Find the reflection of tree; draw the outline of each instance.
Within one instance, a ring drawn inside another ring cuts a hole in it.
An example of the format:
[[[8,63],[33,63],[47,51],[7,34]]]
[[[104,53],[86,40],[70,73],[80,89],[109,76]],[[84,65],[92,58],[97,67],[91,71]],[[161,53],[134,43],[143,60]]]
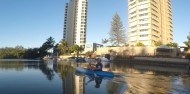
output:
[[[54,61],[53,65],[53,69],[57,74],[58,70],[57,67],[58,66],[56,61],[55,63]]]
[[[54,73],[52,69],[49,69],[45,63],[41,63],[39,66],[39,68],[42,72],[42,73],[46,75],[48,80],[52,80],[54,75]]]
[[[44,62],[30,61],[31,62],[27,61],[0,61],[0,69],[10,70],[14,70],[13,69],[17,71],[21,71],[25,68],[32,69],[39,69],[43,72],[42,73],[46,75],[48,80],[52,80],[54,75],[54,71],[53,70],[48,68],[46,64]]]
[[[0,68],[3,69],[7,70],[14,69],[17,71],[20,71],[24,69],[24,63],[23,62],[15,61],[14,62],[8,61],[1,61],[0,64]]]

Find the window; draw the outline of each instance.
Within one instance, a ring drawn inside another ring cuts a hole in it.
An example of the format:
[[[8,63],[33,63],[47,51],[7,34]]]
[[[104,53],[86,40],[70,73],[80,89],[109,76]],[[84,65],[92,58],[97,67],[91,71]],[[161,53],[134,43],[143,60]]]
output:
[[[148,24],[140,24],[140,26],[148,26]]]
[[[148,19],[141,19],[138,21],[143,22],[144,21],[148,21]]]
[[[136,11],[135,11],[129,14],[131,14],[132,15],[136,13]]]
[[[139,0],[139,2],[148,1],[146,0]]]
[[[140,37],[148,37],[148,34],[143,34],[145,35],[140,35]]]
[[[139,9],[139,12],[146,11],[149,9],[147,8],[143,8],[145,9]]]
[[[136,24],[135,26],[131,26],[131,30],[133,28],[136,28]]]
[[[148,29],[140,29],[140,32],[148,31]]]
[[[137,17],[135,16],[134,16],[129,19],[133,19]]]
[[[141,14],[138,16],[145,16],[149,14],[147,13],[143,13],[145,14]]]
[[[136,2],[133,3],[128,6],[132,6],[136,4]]]

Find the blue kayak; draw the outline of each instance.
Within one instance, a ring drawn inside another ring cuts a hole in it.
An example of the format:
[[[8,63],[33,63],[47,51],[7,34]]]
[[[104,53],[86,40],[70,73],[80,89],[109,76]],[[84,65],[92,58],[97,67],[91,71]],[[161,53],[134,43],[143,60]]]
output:
[[[114,73],[113,72],[105,71],[95,71],[86,69],[81,67],[77,67],[76,70],[78,72],[85,73],[83,74],[90,75],[94,75],[106,77],[110,77],[113,78],[114,77]]]

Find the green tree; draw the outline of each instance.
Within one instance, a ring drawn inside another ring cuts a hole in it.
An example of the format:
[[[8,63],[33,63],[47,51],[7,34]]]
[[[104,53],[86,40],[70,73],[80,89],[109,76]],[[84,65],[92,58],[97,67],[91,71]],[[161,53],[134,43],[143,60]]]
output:
[[[59,42],[58,47],[58,48],[60,52],[60,54],[66,54],[68,52],[68,48],[67,41],[63,39]]]
[[[158,46],[162,45],[162,42],[160,41],[156,41],[155,43],[154,41],[154,46]]]
[[[76,45],[72,45],[69,49],[71,53],[76,52],[77,54],[77,58],[78,56],[80,51],[81,52],[85,49],[81,46],[79,46],[75,44]]]
[[[80,52],[81,52],[85,49],[81,46],[75,45],[72,45],[69,49],[71,53],[79,51]]]
[[[19,59],[17,58],[23,58],[25,51],[25,49],[21,46],[15,46],[17,47],[12,48],[14,47],[10,47],[0,48],[0,58],[9,59],[17,59],[15,58]]]
[[[109,41],[109,39],[105,39],[107,38],[103,39],[102,40],[102,44],[107,44]]]
[[[72,53],[78,51],[79,51],[79,46],[77,45],[71,45],[73,46],[69,47],[70,52]]]
[[[50,37],[42,44],[42,45],[39,49],[40,56],[43,57],[44,57],[44,56],[49,54],[48,51],[49,50],[53,48],[55,43],[54,38]]]
[[[39,58],[40,57],[39,48],[29,48],[28,50],[27,48],[24,54],[24,58],[30,58],[28,59]]]
[[[138,43],[137,42],[135,46],[145,46],[143,43],[139,42]]]
[[[110,36],[109,39],[112,44],[116,46],[120,46],[121,44],[125,44],[126,42],[126,33],[125,28],[124,28],[120,18],[118,14],[116,12],[112,19],[111,25],[111,29],[109,33]]]
[[[187,41],[184,42],[184,43],[188,48],[189,50],[190,48],[190,32],[189,35],[187,37]]]
[[[174,43],[170,42],[172,43],[168,43],[167,46],[170,47],[178,47],[178,44],[173,42]]]

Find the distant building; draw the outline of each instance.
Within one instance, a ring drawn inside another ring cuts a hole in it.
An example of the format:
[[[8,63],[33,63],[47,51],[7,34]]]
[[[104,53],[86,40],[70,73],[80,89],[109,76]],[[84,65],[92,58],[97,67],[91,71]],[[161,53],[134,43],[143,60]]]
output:
[[[90,44],[86,44],[85,47],[85,51],[84,52],[92,51],[96,51],[98,47],[99,48],[104,46],[102,44],[94,43],[88,43]]]
[[[172,20],[171,1],[172,0],[128,0],[128,41],[129,45],[134,45],[139,42],[143,43],[144,45],[149,46],[154,45],[154,43],[159,41],[165,44],[172,42],[173,42]]]
[[[66,3],[65,10],[64,26],[63,39],[67,40],[68,46],[72,46],[72,45],[76,44],[80,46],[84,47],[86,43],[86,31],[87,15],[87,7],[88,3],[87,0],[70,0],[69,3]]]

